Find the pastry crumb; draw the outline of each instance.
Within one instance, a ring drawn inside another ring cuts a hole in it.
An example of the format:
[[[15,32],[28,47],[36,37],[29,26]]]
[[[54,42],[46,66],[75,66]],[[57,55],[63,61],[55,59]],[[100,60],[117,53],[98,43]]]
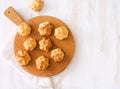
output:
[[[51,31],[53,30],[53,24],[52,26],[50,22],[42,22],[44,23],[40,23],[39,26],[38,30],[39,34],[43,36],[47,36],[51,35]]]
[[[48,52],[51,47],[52,47],[52,43],[50,39],[43,38],[43,39],[39,41],[39,48],[40,50],[44,50],[44,51]]]
[[[35,61],[36,65],[36,68],[40,70],[46,70],[48,68],[49,64],[49,59],[43,56],[39,56]]]
[[[32,38],[28,38],[24,43],[25,44],[23,44],[26,50],[33,51],[37,45],[37,44],[36,40]]]
[[[62,40],[66,38],[68,38],[68,30],[65,26],[61,26],[57,28],[56,27],[54,34],[54,35],[57,39]]]
[[[17,54],[16,53],[16,58],[19,64],[22,65],[26,65],[30,62],[31,58],[27,51],[19,50]]]
[[[53,49],[51,52],[51,57],[55,62],[59,62],[63,60],[64,56],[64,53],[61,48],[55,48],[57,49]]]
[[[32,1],[29,6],[33,11],[37,11],[41,10],[41,9],[43,6],[43,1],[41,0],[32,0]]]
[[[18,27],[18,33],[22,36],[28,36],[31,32],[31,28],[29,24],[27,23],[21,23]]]

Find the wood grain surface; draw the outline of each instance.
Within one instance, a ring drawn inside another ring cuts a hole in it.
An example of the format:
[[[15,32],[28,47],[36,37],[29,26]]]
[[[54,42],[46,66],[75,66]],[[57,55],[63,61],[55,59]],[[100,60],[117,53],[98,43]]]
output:
[[[23,22],[25,21],[21,18],[21,17],[15,10],[11,5],[10,7],[9,7],[5,10],[4,15],[8,17],[11,21],[17,25],[19,25]]]
[[[27,65],[26,66],[22,66],[25,70],[34,75],[39,76],[49,76],[54,75],[64,70],[67,66],[71,60],[74,52],[75,42],[74,44],[74,39],[72,34],[69,30],[69,34],[68,38],[63,40],[62,41],[55,38],[54,35],[54,30],[53,30],[51,35],[48,37],[46,38],[50,38],[52,40],[53,48],[52,46],[51,50],[55,48],[60,48],[64,51],[65,55],[64,60],[60,62],[56,63],[50,58],[50,51],[48,52],[41,51],[39,48],[39,45],[37,45],[37,47],[31,52],[29,52],[32,58],[31,62]],[[43,37],[42,35],[41,37],[38,31],[38,27],[40,23],[45,22],[46,22],[46,21],[51,23],[54,27],[55,28],[59,27],[60,26],[65,26],[69,29],[69,28],[66,25],[66,24],[56,18],[49,16],[40,16],[33,18],[26,22],[30,24],[32,28],[32,32],[29,36],[23,37],[21,36],[17,33],[15,37],[14,44],[14,49],[15,55],[20,49],[25,50],[24,46],[23,45],[24,41],[29,38],[35,38],[37,41],[38,43]],[[50,60],[50,65],[47,70],[43,71],[38,70],[35,65],[35,61],[39,56],[43,56],[41,55],[48,57]]]
[[[35,17],[25,22],[31,25],[32,31],[30,35],[25,37],[21,36],[18,32],[15,37],[14,44],[14,50],[15,56],[19,50],[25,50],[24,46],[23,45],[24,42],[29,38],[33,38],[37,40],[37,46],[33,51],[29,51],[29,53],[32,59],[28,65],[22,66],[25,70],[34,75],[39,76],[49,76],[54,75],[64,70],[67,66],[71,60],[74,52],[74,46],[75,48],[74,40],[73,36],[66,24],[58,19],[54,17],[48,16],[37,16],[39,17]],[[68,28],[69,32],[68,38],[63,40],[62,41],[55,38],[54,35],[54,30],[53,30],[51,35],[48,37],[46,38],[50,38],[52,40],[53,48],[52,46],[51,50],[56,48],[60,48],[64,51],[65,55],[64,60],[60,62],[57,63],[52,60],[50,56],[50,51],[48,52],[43,51],[39,49],[39,45],[38,44],[39,40],[40,40],[44,37],[40,35],[38,31],[39,24],[44,22],[50,22],[54,27],[54,29],[61,26],[64,26]],[[10,6],[8,9],[6,9],[4,14],[13,22],[17,25],[21,24],[23,21],[24,23],[24,21],[15,10],[14,8]],[[50,66],[46,69],[48,70],[42,71],[38,70],[35,65],[35,60],[40,56],[44,56],[48,57],[50,61]]]

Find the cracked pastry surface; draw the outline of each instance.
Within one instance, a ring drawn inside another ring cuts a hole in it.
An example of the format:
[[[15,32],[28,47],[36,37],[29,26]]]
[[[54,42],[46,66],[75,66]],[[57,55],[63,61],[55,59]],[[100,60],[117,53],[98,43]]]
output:
[[[18,33],[22,36],[26,36],[30,34],[31,32],[31,28],[29,24],[27,23],[21,23],[18,27]]]
[[[40,23],[39,26],[38,31],[41,36],[47,36],[51,35],[51,31],[53,30],[53,24],[52,26],[50,22],[42,22],[44,23]]]
[[[33,38],[28,38],[23,44],[26,50],[33,51],[37,45],[37,43],[35,39]]]
[[[33,11],[37,11],[41,10],[41,9],[43,6],[43,1],[41,0],[32,0],[32,1],[29,6]]]
[[[65,26],[61,26],[57,28],[56,27],[54,34],[54,35],[57,39],[62,40],[66,38],[68,38],[68,33],[69,33],[67,28]]]
[[[16,55],[16,58],[19,64],[22,65],[26,65],[30,62],[31,58],[31,56],[26,52],[28,51],[19,50]]]
[[[36,64],[36,68],[40,70],[46,70],[48,68],[49,64],[49,59],[48,58],[43,56],[39,56],[35,61]]]
[[[39,43],[39,48],[40,50],[44,50],[44,51],[48,52],[51,47],[52,47],[52,43],[50,39],[44,38],[40,40]]]
[[[64,53],[61,48],[55,48],[57,49],[53,49],[51,52],[51,55],[50,55],[52,59],[56,62],[62,61],[64,57]]]

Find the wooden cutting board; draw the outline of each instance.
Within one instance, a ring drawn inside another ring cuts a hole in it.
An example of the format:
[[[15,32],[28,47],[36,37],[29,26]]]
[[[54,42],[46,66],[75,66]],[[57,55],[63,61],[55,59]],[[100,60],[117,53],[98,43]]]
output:
[[[50,57],[50,52],[45,52],[40,50],[38,44],[34,51],[30,52],[29,52],[32,58],[32,59],[29,64],[25,66],[20,66],[28,72],[34,75],[39,76],[51,76],[56,74],[64,70],[70,62],[73,56],[75,45],[73,36],[71,32],[65,23],[56,18],[49,16],[37,16],[39,17],[35,17],[27,21],[26,22],[30,24],[32,28],[32,31],[30,35],[25,37],[23,37],[17,33],[16,34],[15,38],[13,38],[14,40],[14,54],[16,54],[20,49],[25,50],[24,45],[23,47],[23,42],[27,39],[31,37],[36,39],[37,41],[37,42],[42,38],[44,37],[42,36],[40,36],[38,31],[37,30],[40,23],[47,21],[53,24],[54,26],[54,28],[61,26],[66,26],[68,28],[69,32],[69,37],[66,39],[62,40],[62,41],[55,38],[54,35],[54,30],[51,35],[51,36],[48,37],[52,40],[53,45],[54,45],[52,49],[59,47],[60,48],[64,51],[65,55],[64,60],[60,62],[57,63],[53,61]],[[39,57],[40,56],[43,55],[49,58],[50,60],[50,65],[47,70],[43,71],[38,70],[35,65],[35,59]],[[18,25],[23,22],[25,22],[19,15],[18,14],[12,7],[9,7],[4,13],[9,19],[17,25]]]

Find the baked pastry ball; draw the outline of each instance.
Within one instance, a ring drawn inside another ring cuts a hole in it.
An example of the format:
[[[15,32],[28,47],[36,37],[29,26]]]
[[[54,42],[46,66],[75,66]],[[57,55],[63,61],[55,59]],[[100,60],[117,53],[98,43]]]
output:
[[[50,55],[53,60],[53,61],[58,62],[62,61],[64,57],[64,53],[61,48],[55,48],[57,49],[53,49],[51,52],[51,55]]]
[[[41,10],[41,9],[43,5],[43,1],[41,0],[32,0],[32,1],[29,6],[33,11],[37,11]]]
[[[29,24],[27,23],[21,23],[18,27],[18,33],[22,36],[26,36],[30,34],[31,32],[31,28]]]
[[[68,33],[69,33],[67,28],[65,26],[61,26],[57,28],[56,27],[54,34],[54,35],[57,39],[62,40],[66,38],[68,38]]]
[[[30,62],[31,58],[31,57],[28,53],[27,51],[19,50],[17,54],[16,53],[16,58],[19,64],[22,65],[26,65]]]
[[[44,23],[40,23],[39,26],[38,31],[40,35],[45,36],[49,36],[50,35],[52,30],[53,30],[53,24],[52,26],[50,22],[42,22]]]
[[[35,61],[36,65],[36,68],[40,70],[46,70],[48,68],[49,64],[49,59],[43,56],[39,56]]]
[[[51,47],[52,47],[52,43],[50,39],[44,38],[40,40],[39,43],[39,48],[40,50],[44,50],[44,51],[48,52]]]
[[[33,51],[35,48],[37,44],[36,40],[32,38],[28,38],[23,44],[26,50],[31,51]]]

